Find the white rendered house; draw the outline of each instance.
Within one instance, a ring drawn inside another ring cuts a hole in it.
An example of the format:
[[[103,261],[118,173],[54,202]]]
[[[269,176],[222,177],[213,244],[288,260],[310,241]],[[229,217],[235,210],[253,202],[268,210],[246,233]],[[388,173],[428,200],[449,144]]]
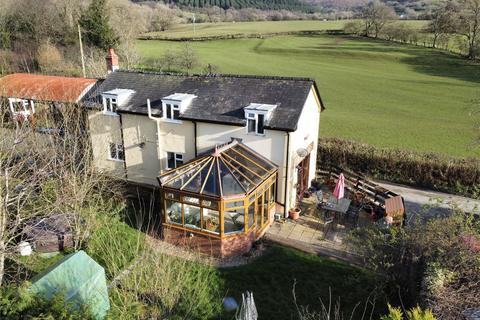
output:
[[[286,212],[296,205],[296,200],[309,186],[315,176],[320,117],[323,106],[315,81],[311,79],[228,75],[177,75],[130,71],[116,71],[109,73],[93,94],[86,97],[85,102],[89,108],[89,123],[96,166],[131,182],[149,186],[158,187],[157,177],[163,173],[189,162],[211,149],[236,139],[278,166],[278,178],[275,198],[279,212]]]

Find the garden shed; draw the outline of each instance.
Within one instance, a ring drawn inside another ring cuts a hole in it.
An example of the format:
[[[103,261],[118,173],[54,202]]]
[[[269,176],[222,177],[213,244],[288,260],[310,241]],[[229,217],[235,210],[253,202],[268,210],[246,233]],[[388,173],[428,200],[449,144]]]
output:
[[[65,295],[66,301],[70,303],[76,308],[85,308],[91,312],[92,316],[96,319],[103,319],[110,308],[104,268],[97,263],[83,251],[79,251],[68,255],[63,258],[32,279],[32,284],[29,290],[33,293],[48,299],[50,299],[57,294],[61,294]]]
[[[163,234],[165,240],[175,244],[194,246],[202,252],[222,257],[232,256],[249,251],[254,241],[262,235],[273,219],[276,208],[275,198],[277,174],[277,166],[236,139],[231,142],[217,148],[175,169],[166,172],[158,178],[160,185],[163,207]]]
[[[23,231],[24,240],[30,242],[35,250],[43,253],[60,251],[74,247],[74,239],[71,226],[71,220],[66,214],[56,214],[51,216],[30,221],[26,225]]]

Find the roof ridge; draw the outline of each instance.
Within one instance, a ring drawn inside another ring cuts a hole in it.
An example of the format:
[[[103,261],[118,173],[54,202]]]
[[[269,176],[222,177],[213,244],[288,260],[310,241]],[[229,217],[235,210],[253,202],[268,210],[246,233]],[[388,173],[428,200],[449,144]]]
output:
[[[121,69],[114,72],[134,73],[145,74],[157,75],[178,76],[188,77],[211,78],[235,78],[258,79],[285,80],[294,81],[310,81],[314,82],[315,80],[313,78],[305,77],[297,77],[279,76],[257,75],[228,74],[191,74],[171,72],[162,72],[150,70],[123,69]]]

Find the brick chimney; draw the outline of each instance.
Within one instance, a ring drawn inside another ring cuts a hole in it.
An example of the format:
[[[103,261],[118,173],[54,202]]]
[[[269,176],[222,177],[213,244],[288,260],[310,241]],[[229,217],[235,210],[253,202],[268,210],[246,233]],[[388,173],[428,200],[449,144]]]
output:
[[[110,73],[114,72],[119,69],[119,62],[118,57],[115,52],[113,48],[109,48],[108,51],[108,53],[106,57],[107,68],[107,72]]]

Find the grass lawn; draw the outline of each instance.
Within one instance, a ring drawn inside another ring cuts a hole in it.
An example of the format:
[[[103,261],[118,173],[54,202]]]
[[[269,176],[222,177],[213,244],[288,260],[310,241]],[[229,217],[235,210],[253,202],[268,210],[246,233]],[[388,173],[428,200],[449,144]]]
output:
[[[210,63],[218,66],[222,73],[272,75],[311,77],[316,79],[327,109],[322,115],[321,136],[334,136],[368,143],[382,147],[393,147],[430,152],[437,152],[457,156],[478,156],[478,151],[472,150],[471,145],[475,136],[474,122],[470,114],[472,107],[471,100],[480,97],[480,65],[472,63],[457,56],[440,51],[425,48],[372,40],[329,35],[310,36],[279,36],[262,39],[240,39],[193,42],[192,46],[196,49],[203,65]],[[149,40],[138,42],[138,48],[147,65],[151,65],[162,56],[166,50],[179,48],[183,43]]]
[[[346,20],[331,21],[300,20],[302,21],[267,21],[245,22],[232,22],[210,23],[200,23],[195,25],[195,35],[193,32],[193,24],[179,24],[175,25],[169,30],[162,32],[154,32],[146,33],[145,36],[152,36],[167,39],[171,39],[189,37],[205,37],[226,35],[235,34],[260,34],[284,32],[312,31],[339,30],[343,28]],[[422,27],[427,22],[419,20],[407,22],[414,27]]]
[[[315,255],[303,253],[297,250],[279,246],[274,246],[265,254],[251,264],[239,267],[219,270],[228,291],[226,295],[233,295],[239,301],[241,293],[248,290],[253,292],[256,305],[260,319],[268,319],[285,320],[296,319],[296,309],[294,304],[292,290],[295,279],[297,302],[300,306],[309,306],[309,310],[320,311],[320,298],[328,308],[330,287],[332,294],[332,307],[340,298],[340,306],[346,319],[350,319],[350,315],[355,306],[359,304],[353,319],[359,318],[364,309],[367,298],[374,291],[375,283],[374,277],[366,271],[324,258]],[[375,312],[382,313],[387,303],[377,296]]]

